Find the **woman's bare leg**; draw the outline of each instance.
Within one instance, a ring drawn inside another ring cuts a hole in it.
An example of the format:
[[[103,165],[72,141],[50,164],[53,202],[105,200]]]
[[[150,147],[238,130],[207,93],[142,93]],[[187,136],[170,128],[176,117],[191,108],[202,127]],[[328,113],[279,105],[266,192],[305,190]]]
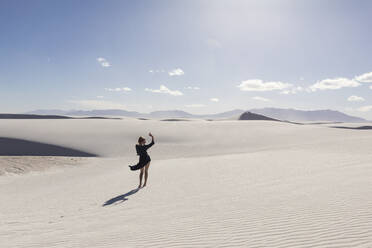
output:
[[[144,168],[145,168],[145,179],[143,187],[145,187],[147,182],[148,174],[148,170],[150,165],[150,161]]]
[[[140,182],[140,183],[138,187],[139,188],[140,188],[142,184],[142,180],[143,176],[144,168],[142,168],[141,167],[139,176]]]

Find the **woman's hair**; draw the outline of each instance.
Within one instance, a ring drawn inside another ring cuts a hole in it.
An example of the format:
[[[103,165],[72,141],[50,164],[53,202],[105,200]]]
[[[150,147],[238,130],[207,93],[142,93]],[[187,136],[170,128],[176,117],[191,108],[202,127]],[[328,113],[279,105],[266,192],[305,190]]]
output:
[[[138,138],[138,143],[140,144],[144,141],[146,140],[141,136]]]

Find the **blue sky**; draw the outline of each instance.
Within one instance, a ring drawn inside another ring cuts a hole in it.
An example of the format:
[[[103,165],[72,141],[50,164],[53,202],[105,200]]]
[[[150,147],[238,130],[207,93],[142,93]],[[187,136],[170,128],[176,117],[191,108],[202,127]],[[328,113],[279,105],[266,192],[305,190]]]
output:
[[[345,1],[297,0],[222,1],[218,0],[200,1],[186,0],[129,1],[25,0],[0,0],[0,112],[24,112],[37,109],[89,109],[118,108],[143,112],[171,109],[181,109],[193,113],[216,113],[237,108],[246,109],[261,107],[279,107],[303,109],[334,109],[372,119],[372,34],[370,30],[372,23],[372,1],[364,0]]]

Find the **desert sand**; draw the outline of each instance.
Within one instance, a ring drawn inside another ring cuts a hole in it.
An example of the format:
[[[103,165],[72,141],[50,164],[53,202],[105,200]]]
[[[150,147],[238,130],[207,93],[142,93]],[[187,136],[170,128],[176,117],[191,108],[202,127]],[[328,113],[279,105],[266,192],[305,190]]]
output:
[[[358,124],[299,125],[269,121],[170,121],[126,119],[120,120],[0,120],[0,192],[0,247],[12,248],[55,247],[288,247],[372,247],[372,130],[335,128],[331,126],[358,127]],[[134,146],[139,135],[146,135],[150,130],[156,138],[156,144],[149,152],[152,158],[148,186],[137,190],[138,172],[129,171],[128,165],[138,162]],[[7,142],[12,142],[13,148],[7,146]]]

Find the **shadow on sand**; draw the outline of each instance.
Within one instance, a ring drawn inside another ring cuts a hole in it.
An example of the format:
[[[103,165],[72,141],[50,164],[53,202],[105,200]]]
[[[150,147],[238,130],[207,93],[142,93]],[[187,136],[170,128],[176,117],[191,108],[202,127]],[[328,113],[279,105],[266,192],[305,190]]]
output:
[[[49,144],[20,139],[0,137],[0,156],[56,156],[79,157],[97,157],[97,155],[90,153],[70,148]]]
[[[359,130],[372,130],[372,126],[366,126],[354,127],[338,126],[332,126],[332,128],[346,129]]]
[[[127,197],[136,193],[141,189],[139,188],[135,188],[137,189],[134,189],[122,195],[117,196],[109,200],[108,200],[102,205],[103,207],[106,206],[114,204],[119,204],[117,203],[123,202],[129,199],[125,197]]]

